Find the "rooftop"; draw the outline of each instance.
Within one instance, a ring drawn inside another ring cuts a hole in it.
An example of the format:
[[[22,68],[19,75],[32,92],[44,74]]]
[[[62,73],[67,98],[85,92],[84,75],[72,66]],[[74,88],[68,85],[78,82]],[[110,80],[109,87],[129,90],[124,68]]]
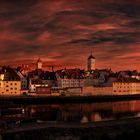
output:
[[[95,59],[95,58],[92,54],[87,58],[90,59]]]

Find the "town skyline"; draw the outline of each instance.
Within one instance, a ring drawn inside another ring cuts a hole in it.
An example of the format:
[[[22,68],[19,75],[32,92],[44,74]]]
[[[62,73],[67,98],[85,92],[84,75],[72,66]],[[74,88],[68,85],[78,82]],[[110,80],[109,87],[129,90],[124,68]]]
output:
[[[0,19],[1,23],[0,32],[0,64],[3,65],[18,66],[23,64],[27,64],[33,67],[37,59],[41,58],[43,62],[45,70],[49,65],[69,67],[84,69],[87,69],[87,59],[91,52],[96,59],[96,69],[102,69],[110,68],[114,71],[127,70],[135,70],[140,71],[140,26],[140,2],[137,0],[129,1],[121,0],[116,1],[114,0],[100,0],[96,1],[90,0],[74,0],[70,1],[62,0],[48,0],[44,1],[40,0],[15,0],[11,2],[10,0],[2,0],[0,6]]]
[[[91,63],[92,66],[90,66],[91,68],[91,70],[88,69],[89,65],[88,62],[89,58],[92,54],[87,58],[87,63],[85,68],[76,66],[65,65],[61,65],[52,63],[46,64],[43,62],[41,58],[38,58],[34,60],[32,60],[32,63],[27,63],[16,65],[18,64],[12,65],[0,65],[1,69],[3,67],[7,67],[15,69],[20,69],[18,68],[23,69],[21,68],[25,69],[29,69],[27,70],[31,71],[39,69],[43,71],[51,71],[55,72],[55,71],[67,69],[67,70],[70,69],[68,70],[72,69],[70,70],[74,69],[72,70],[77,69],[87,71],[96,71],[105,70],[109,70],[113,72],[121,72],[121,71],[123,72],[128,71],[133,72],[131,71],[135,72],[133,71],[138,72],[140,72],[139,70],[135,69],[124,69],[116,71],[111,68],[112,67],[104,68],[105,67],[100,68],[95,65],[97,65],[96,63],[96,59],[95,57],[95,61],[92,65]],[[41,61],[41,68],[37,68],[38,66],[38,61]],[[92,67],[96,66],[95,67],[95,68]]]

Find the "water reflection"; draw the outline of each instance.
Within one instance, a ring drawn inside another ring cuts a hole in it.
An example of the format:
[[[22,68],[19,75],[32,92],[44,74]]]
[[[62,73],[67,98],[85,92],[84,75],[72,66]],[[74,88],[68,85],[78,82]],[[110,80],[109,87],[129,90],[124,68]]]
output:
[[[13,108],[11,105],[6,107],[3,105],[0,110],[1,110],[0,117],[1,120],[25,120],[46,121],[55,121],[62,122],[60,121],[67,122],[78,122],[85,123],[89,122],[102,121],[118,119],[133,117],[140,117],[140,101],[133,100],[133,101],[110,102],[98,103],[89,103],[69,104],[55,104],[35,105],[25,105],[27,106],[19,105],[18,106],[14,105]]]

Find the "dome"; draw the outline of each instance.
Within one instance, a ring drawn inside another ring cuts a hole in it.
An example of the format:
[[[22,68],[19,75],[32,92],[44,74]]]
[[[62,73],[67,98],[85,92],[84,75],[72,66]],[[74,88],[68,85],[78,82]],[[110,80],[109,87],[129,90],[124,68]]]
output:
[[[87,58],[90,59],[95,59],[95,58],[92,54]]]

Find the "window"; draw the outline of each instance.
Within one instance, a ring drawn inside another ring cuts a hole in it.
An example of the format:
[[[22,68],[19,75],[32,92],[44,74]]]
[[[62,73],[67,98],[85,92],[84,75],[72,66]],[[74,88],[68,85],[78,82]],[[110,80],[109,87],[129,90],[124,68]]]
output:
[[[17,88],[14,89],[17,90]]]

